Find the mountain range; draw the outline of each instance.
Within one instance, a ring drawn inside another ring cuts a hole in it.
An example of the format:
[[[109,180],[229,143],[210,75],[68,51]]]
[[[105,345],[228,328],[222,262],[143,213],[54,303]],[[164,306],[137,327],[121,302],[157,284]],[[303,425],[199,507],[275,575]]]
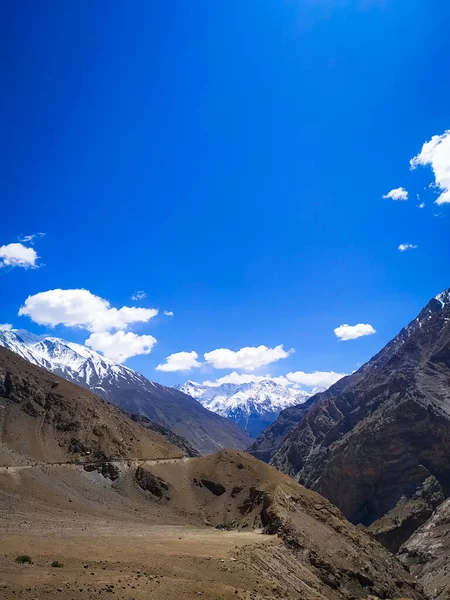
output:
[[[369,598],[426,600],[416,580],[393,555],[360,529],[349,523],[329,501],[273,468],[238,450],[223,450],[207,457],[190,457],[165,436],[144,426],[91,392],[33,364],[5,348],[0,348],[0,464],[1,542],[0,573],[2,598],[46,598],[50,600],[82,600],[109,596],[132,600],[139,598],[169,598],[193,600],[201,596],[212,600],[249,598],[299,600],[363,600]]]
[[[253,382],[240,384],[226,383],[219,385],[205,384],[189,381],[175,388],[197,399],[205,408],[233,421],[253,438],[257,437],[263,430],[275,420],[283,409],[304,403],[312,394],[305,391],[295,390],[268,379],[258,382]]]
[[[327,497],[353,522],[365,525],[388,548],[395,552],[429,517],[450,492],[450,291],[446,290],[430,300],[421,313],[375,356],[355,373],[342,379],[326,391],[312,397],[303,405],[286,409],[249,449],[251,453],[266,460],[301,483]]]
[[[36,335],[24,330],[0,330],[0,345],[6,347],[25,359],[91,391],[130,414],[145,416],[158,426],[169,429],[186,440],[201,454],[207,454],[225,448],[245,449],[253,441],[240,428],[231,421],[206,409],[190,396],[178,390],[150,381],[132,369],[115,362],[80,344],[65,341],[59,338],[43,335]]]

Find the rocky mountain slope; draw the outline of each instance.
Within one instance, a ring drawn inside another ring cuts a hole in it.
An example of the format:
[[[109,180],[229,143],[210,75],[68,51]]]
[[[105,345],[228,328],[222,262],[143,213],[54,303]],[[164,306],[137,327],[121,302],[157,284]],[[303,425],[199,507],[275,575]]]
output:
[[[296,414],[300,419],[288,432],[276,449],[270,451],[272,464],[305,485],[317,491],[335,503],[351,521],[369,526],[385,545],[394,551],[425,521],[450,490],[450,456],[447,449],[450,436],[450,290],[446,290],[431,300],[414,321],[404,329],[378,354],[354,374],[341,380],[325,392],[315,396]],[[264,445],[258,440],[255,453]],[[268,436],[264,433],[266,445]]]
[[[155,497],[162,499],[176,511],[189,514],[217,528],[226,530],[262,528],[266,534],[277,534],[283,543],[282,547],[274,547],[270,556],[258,557],[263,572],[272,574],[280,587],[276,596],[289,597],[283,589],[287,575],[286,567],[290,564],[291,575],[295,577],[296,598],[364,598],[369,596],[381,598],[415,597],[421,593],[413,578],[398,568],[398,561],[378,543],[346,521],[338,510],[321,496],[304,488],[283,474],[242,452],[224,450],[217,454],[188,461],[142,466],[138,478],[141,486]],[[251,570],[256,559],[242,552],[241,556]]]
[[[309,393],[289,388],[270,380],[241,384],[233,384],[227,383],[216,386],[197,383],[190,380],[176,388],[198,400],[205,408],[233,421],[253,438],[257,437],[263,430],[275,420],[283,409],[296,405],[301,404],[311,396]]]
[[[2,466],[25,461],[65,462],[120,459],[124,458],[149,459],[184,456],[188,453],[174,445],[160,432],[150,430],[133,421],[121,411],[90,392],[26,361],[14,353],[4,348],[0,348],[0,458]]]
[[[428,596],[436,600],[447,600],[450,596],[450,570],[449,566],[450,546],[450,498],[439,506],[430,519],[415,532],[400,549],[399,558],[407,567],[421,582]]]
[[[0,345],[12,350],[27,360],[90,390],[104,399],[114,404],[130,414],[139,414],[147,417],[156,424],[171,430],[176,434],[186,439],[198,452],[205,454],[213,452],[225,447],[245,449],[251,443],[250,438],[232,422],[204,408],[190,396],[172,388],[163,386],[150,381],[132,369],[113,361],[82,345],[47,336],[37,336],[23,330],[0,331]]]

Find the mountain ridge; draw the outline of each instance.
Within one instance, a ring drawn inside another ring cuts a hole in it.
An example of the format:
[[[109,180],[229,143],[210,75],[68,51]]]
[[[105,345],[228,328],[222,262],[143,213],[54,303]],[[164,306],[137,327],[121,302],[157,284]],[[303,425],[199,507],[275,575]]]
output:
[[[176,434],[184,438],[201,454],[207,454],[226,447],[244,449],[253,441],[232,422],[204,408],[190,396],[172,388],[151,381],[130,368],[115,362],[80,344],[66,341],[60,338],[44,335],[35,335],[25,330],[0,330],[0,344],[29,361],[90,390],[128,413],[145,416],[158,425],[171,430]]]
[[[317,491],[335,503],[352,522],[365,524],[393,552],[426,520],[450,489],[450,461],[444,451],[450,431],[450,290],[445,290],[429,301],[416,318],[405,327],[378,353],[355,373],[341,380],[324,392],[311,398],[301,413],[299,409],[285,427],[282,439],[273,435],[274,447],[269,448],[270,436],[280,424],[275,422],[249,450],[258,457],[265,451],[270,463],[308,487]],[[281,421],[287,417],[282,412]]]
[[[308,392],[289,388],[269,379],[239,384],[235,383],[226,383],[219,385],[201,384],[190,380],[175,387],[196,399],[206,408],[222,416],[232,420],[252,437],[256,437],[269,425],[275,420],[284,408],[303,403],[311,396]]]

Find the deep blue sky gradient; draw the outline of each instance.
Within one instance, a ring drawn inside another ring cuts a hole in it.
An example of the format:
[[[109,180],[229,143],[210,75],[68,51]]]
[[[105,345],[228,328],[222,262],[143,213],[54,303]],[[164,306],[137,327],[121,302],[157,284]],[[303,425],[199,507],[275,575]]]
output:
[[[2,88],[2,212],[0,245],[15,241],[20,234],[47,232],[35,247],[46,266],[35,270],[3,270],[0,321],[37,331],[46,331],[16,313],[28,295],[54,288],[86,288],[117,306],[129,305],[132,292],[143,289],[149,294],[143,305],[175,311],[174,319],[159,317],[133,331],[153,334],[159,341],[151,355],[132,358],[126,363],[164,384],[185,380],[187,375],[157,373],[153,368],[173,351],[196,350],[199,354],[217,348],[283,344],[296,354],[262,371],[275,375],[294,370],[351,371],[381,348],[434,295],[449,285],[449,208],[433,206],[432,173],[425,168],[410,172],[409,161],[434,134],[440,134],[450,127],[450,38],[448,34],[450,4],[443,0],[259,0],[97,1],[26,0],[1,4]],[[333,333],[334,326],[370,322],[378,334],[350,342],[338,342]],[[402,185],[410,191],[409,202],[384,201],[380,195]],[[81,342],[87,333],[59,327],[54,333]],[[402,241],[417,244],[419,249],[401,254],[396,248]],[[416,192],[427,203],[424,210],[417,209]],[[193,372],[189,378],[210,378]]]

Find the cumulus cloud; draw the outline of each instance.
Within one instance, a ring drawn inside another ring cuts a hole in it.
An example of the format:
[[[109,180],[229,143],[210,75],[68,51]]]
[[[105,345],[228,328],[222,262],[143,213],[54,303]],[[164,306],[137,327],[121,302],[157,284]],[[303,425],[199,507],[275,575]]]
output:
[[[347,375],[343,373],[337,373],[332,371],[326,372],[317,371],[310,373],[306,373],[301,371],[291,372],[285,376],[283,375],[273,377],[269,374],[261,375],[256,375],[252,373],[238,373],[234,371],[213,381],[204,381],[203,384],[212,387],[216,387],[222,384],[236,384],[257,383],[268,380],[272,381],[285,387],[292,387],[301,391],[302,387],[310,388],[309,393],[314,393],[325,390],[337,381]]]
[[[146,298],[147,296],[146,292],[145,292],[142,290],[138,290],[133,293],[131,297],[131,300],[135,301],[139,301]]]
[[[4,324],[0,324],[0,331],[7,331],[12,329],[12,324],[6,323],[2,323]]]
[[[35,250],[32,248],[24,246],[22,243],[11,243],[9,244],[0,246],[0,268],[7,267],[38,268],[36,262],[39,257]]]
[[[344,341],[356,339],[360,337],[375,334],[376,332],[372,325],[368,324],[358,323],[360,324],[352,325],[344,324],[334,329],[334,333],[339,339]]]
[[[410,249],[414,249],[418,248],[418,246],[410,243],[403,243],[398,246],[398,250],[401,252],[403,252]]]
[[[435,203],[441,205],[446,203],[450,203],[450,130],[446,130],[442,135],[435,135],[428,142],[424,143],[420,153],[409,161],[412,170],[420,166],[431,166],[434,174],[435,181],[434,185],[442,191]]]
[[[164,314],[165,316],[172,317],[174,316],[174,312],[172,311],[166,311],[165,309]]]
[[[28,297],[19,311],[19,316],[28,316],[38,324],[53,327],[60,324],[70,327],[80,327],[93,332],[107,331],[113,329],[126,329],[130,324],[138,322],[147,322],[159,313],[157,309],[149,308],[129,307],[125,306],[119,309],[111,307],[109,302],[85,289],[56,289],[38,293]]]
[[[85,342],[86,345],[97,351],[102,352],[104,356],[113,360],[121,363],[133,356],[144,354],[150,354],[157,341],[152,335],[138,335],[132,332],[127,332],[119,330],[114,333],[104,331],[93,333],[90,336]]]
[[[166,362],[161,364],[157,365],[156,370],[167,372],[184,371],[188,371],[195,367],[200,367],[201,363],[197,361],[198,355],[195,351],[184,351],[172,354],[166,357]]]
[[[408,193],[406,189],[402,187],[397,188],[391,190],[391,191],[386,194],[382,196],[382,198],[395,200],[396,201],[404,201],[408,199]]]
[[[327,388],[346,376],[346,373],[339,373],[332,371],[326,372],[316,371],[311,373],[307,373],[300,371],[291,372],[286,375],[286,378],[290,381],[294,383],[309,387],[314,387]]]
[[[46,235],[46,234],[42,232],[38,232],[30,235],[19,236],[19,242],[21,242],[33,244],[35,239],[40,238]]]
[[[418,206],[419,209],[423,209],[425,206],[425,202],[421,202]]]
[[[256,347],[244,347],[237,351],[233,351],[228,349],[217,349],[204,354],[205,361],[218,369],[241,369],[247,371],[251,371],[288,357],[294,350],[284,351],[283,345],[279,345],[274,348],[270,348],[263,345]]]
[[[266,375],[262,376],[246,373],[242,374],[235,371],[213,381],[204,381],[203,385],[211,386],[213,387],[218,386],[222,384],[236,384],[255,383],[263,381],[268,379],[272,379],[270,375]]]

